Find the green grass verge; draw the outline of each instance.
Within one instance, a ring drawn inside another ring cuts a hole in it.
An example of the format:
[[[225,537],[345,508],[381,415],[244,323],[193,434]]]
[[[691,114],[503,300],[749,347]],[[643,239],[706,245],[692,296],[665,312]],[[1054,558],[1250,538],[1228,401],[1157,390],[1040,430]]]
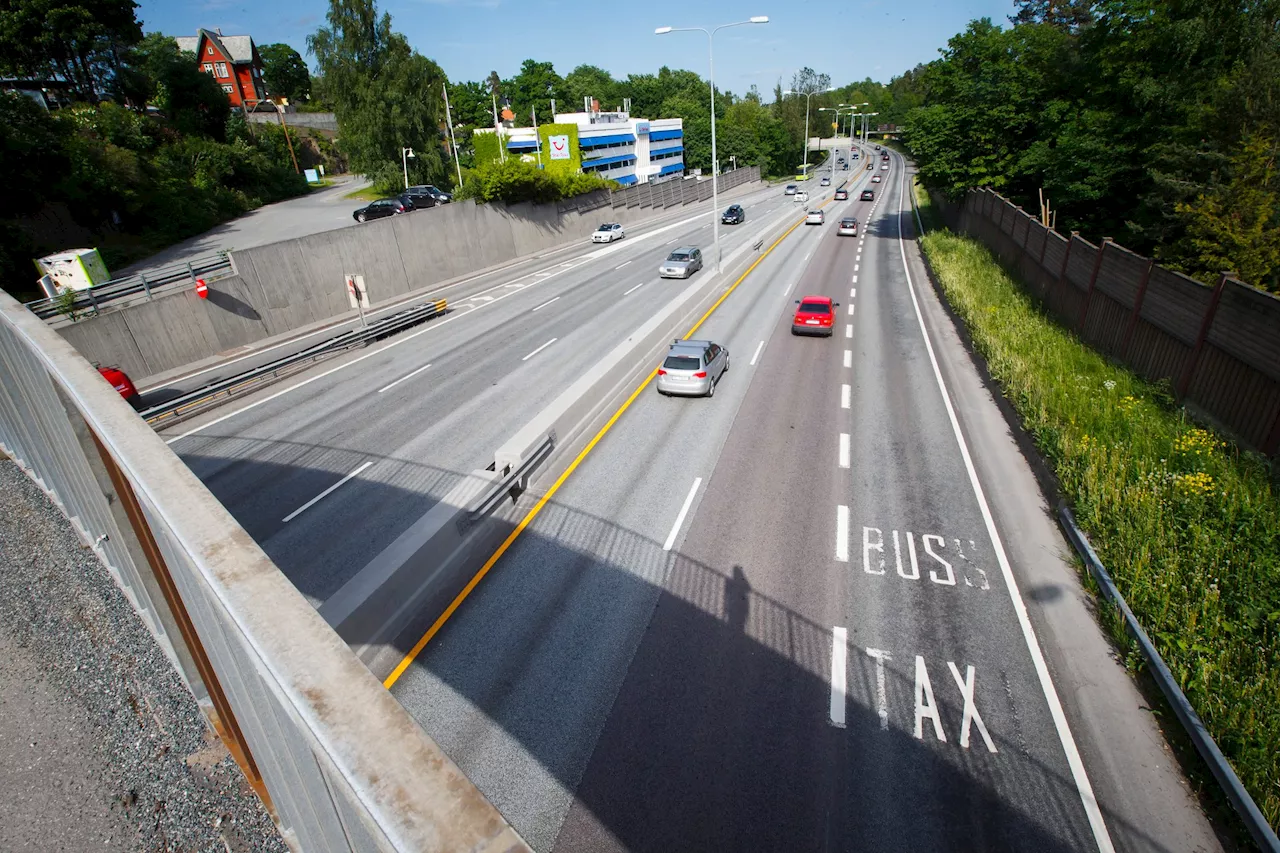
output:
[[[378,191],[374,186],[369,186],[344,194],[344,198],[362,201],[373,201],[393,197],[396,193],[387,193]]]
[[[975,345],[1055,473],[1064,494],[1120,590],[1218,744],[1271,824],[1280,826],[1280,502],[1266,459],[1243,451],[1193,422],[1162,386],[1153,385],[1112,364],[1045,316],[979,243],[943,231],[931,231],[920,242],[950,304],[966,324]],[[1113,615],[1103,617],[1135,669],[1141,658]]]

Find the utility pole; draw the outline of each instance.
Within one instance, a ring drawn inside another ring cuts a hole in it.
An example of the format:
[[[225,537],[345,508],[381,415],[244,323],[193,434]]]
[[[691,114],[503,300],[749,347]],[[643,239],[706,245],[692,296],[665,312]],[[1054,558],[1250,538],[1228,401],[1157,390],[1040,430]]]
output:
[[[462,184],[462,179],[457,145],[451,118],[451,113],[446,84],[442,84],[443,93],[446,110],[446,119],[457,173],[458,187],[461,188]]]

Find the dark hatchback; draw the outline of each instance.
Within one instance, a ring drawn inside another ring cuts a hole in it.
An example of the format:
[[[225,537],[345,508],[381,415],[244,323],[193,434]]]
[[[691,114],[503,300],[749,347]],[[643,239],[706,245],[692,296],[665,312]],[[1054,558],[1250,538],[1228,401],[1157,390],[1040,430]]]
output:
[[[745,220],[745,212],[741,205],[735,204],[727,208],[722,215],[722,224],[742,224]]]
[[[862,191],[860,198],[863,201],[873,201],[875,197],[873,190],[868,189]]]
[[[403,201],[399,198],[377,200],[364,207],[353,212],[353,218],[358,222],[365,222],[369,220],[406,213],[414,209],[412,202]]]
[[[432,185],[417,185],[408,187],[402,195],[407,197],[419,208],[449,203],[452,201],[452,195]],[[420,199],[422,203],[418,204]]]

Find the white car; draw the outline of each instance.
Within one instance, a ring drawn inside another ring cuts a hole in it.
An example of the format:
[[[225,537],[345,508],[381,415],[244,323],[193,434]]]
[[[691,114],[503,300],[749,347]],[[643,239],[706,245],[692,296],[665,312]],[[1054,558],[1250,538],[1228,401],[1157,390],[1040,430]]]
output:
[[[810,225],[815,224],[820,225],[824,224],[824,211],[820,210],[813,210],[808,212],[806,217],[805,224]]]
[[[888,163],[883,163],[881,167],[882,170],[887,170],[890,168]]]
[[[831,179],[827,177],[823,177],[820,182],[820,185],[824,187],[831,185]]]
[[[803,191],[798,191],[794,197],[795,202],[800,203],[804,203],[808,201],[808,196],[807,192]]]
[[[881,176],[877,175],[873,175],[872,179],[871,179],[873,183],[877,183],[881,182]]]
[[[610,243],[614,241],[625,237],[625,233],[622,225],[617,223],[608,223],[600,225],[592,235],[592,243]]]

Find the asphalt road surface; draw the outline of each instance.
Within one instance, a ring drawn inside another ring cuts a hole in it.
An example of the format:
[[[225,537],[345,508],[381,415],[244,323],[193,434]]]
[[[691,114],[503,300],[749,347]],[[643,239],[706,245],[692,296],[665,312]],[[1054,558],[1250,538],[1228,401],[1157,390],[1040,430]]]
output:
[[[630,232],[624,240],[512,267],[431,295],[448,297],[452,312],[372,347],[326,361],[303,374],[160,433],[316,607],[322,603],[441,498],[465,473],[492,463],[494,451],[578,377],[583,367],[605,354],[684,288],[712,274],[710,203],[690,207]],[[747,209],[747,223],[720,228],[725,253],[757,241],[761,233],[802,209],[777,186],[734,197]],[[671,250],[682,245],[702,246],[708,266],[689,283],[658,279],[657,267]]]
[[[905,162],[896,155],[875,200],[829,203],[826,226],[794,228],[697,333],[729,347],[732,363],[713,399],[668,399],[647,387],[391,689],[400,701],[537,850],[685,850],[1216,850],[1220,846],[1184,784],[1135,688],[1109,652],[1024,457],[926,278],[915,244]],[[789,332],[795,298],[824,294],[841,303],[833,338],[797,338]],[[503,331],[511,359],[556,333],[550,326],[521,336],[531,319]],[[609,298],[573,316],[578,328],[620,309],[624,282],[610,281]],[[483,432],[482,411],[460,398],[448,414]],[[861,238],[837,237],[834,221],[849,212],[865,223]],[[489,373],[468,373],[470,390],[483,401]],[[575,347],[559,352],[559,372],[573,369]],[[849,172],[856,191],[871,175]]]

